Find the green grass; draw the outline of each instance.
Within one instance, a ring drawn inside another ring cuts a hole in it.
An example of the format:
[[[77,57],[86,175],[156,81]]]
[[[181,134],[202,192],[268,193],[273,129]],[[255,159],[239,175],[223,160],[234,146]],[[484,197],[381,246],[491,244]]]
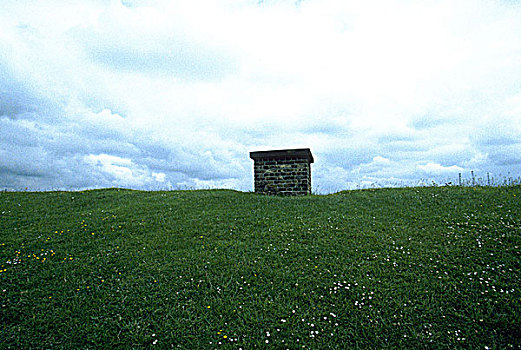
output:
[[[521,348],[521,186],[495,187],[443,187],[350,191],[327,196],[273,197],[230,191],[196,191],[144,192],[112,189],[81,192],[0,193],[0,348],[234,348],[342,348]]]

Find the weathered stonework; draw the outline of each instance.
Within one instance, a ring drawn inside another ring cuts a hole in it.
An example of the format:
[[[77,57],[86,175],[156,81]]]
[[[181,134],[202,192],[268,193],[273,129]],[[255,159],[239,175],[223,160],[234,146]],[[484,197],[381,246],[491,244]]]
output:
[[[281,150],[250,152],[250,158],[254,160],[254,182],[255,192],[269,194],[294,195],[307,195],[311,194],[311,165],[314,161],[313,157],[309,149],[289,149],[287,150]]]

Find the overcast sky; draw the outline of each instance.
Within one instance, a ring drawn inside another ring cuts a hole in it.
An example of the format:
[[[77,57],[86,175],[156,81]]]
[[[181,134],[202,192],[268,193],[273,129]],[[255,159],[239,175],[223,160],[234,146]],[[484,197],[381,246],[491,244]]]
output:
[[[231,188],[243,191],[253,191],[253,162],[249,157],[249,151],[289,148],[310,148],[316,161],[312,166],[313,189],[321,193],[368,186],[402,186],[434,181],[438,183],[457,182],[459,173],[468,179],[472,170],[477,177],[501,178],[521,175],[521,1],[463,0],[384,0],[380,1],[316,0],[127,0],[37,1],[1,0],[0,5],[0,189],[25,189],[38,190],[119,187],[140,189]]]

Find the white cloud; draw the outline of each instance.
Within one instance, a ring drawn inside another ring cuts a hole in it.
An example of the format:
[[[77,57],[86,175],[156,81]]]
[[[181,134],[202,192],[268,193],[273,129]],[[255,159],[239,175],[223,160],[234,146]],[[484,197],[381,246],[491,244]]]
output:
[[[85,162],[93,166],[100,167],[102,171],[107,173],[113,176],[118,180],[120,180],[126,183],[134,181],[134,176],[133,172],[129,167],[133,165],[130,159],[121,158],[116,156],[112,156],[104,154],[99,155],[89,155],[85,157]]]
[[[165,181],[166,175],[165,173],[154,173],[153,171],[152,175],[155,180],[156,181],[160,183],[166,182]]]
[[[371,162],[361,164],[355,169],[352,172],[356,174],[363,173],[369,173],[380,172],[384,171],[391,165],[391,161],[389,159],[379,156],[377,156],[373,158]]]
[[[428,163],[424,165],[420,165],[416,166],[422,171],[428,174],[436,175],[450,173],[455,173],[462,172],[463,168],[460,167],[455,165],[449,166],[443,166],[439,164],[433,163]]]
[[[105,154],[90,154],[84,157],[84,162],[94,170],[106,176],[108,181],[114,186],[122,187],[143,188],[148,188],[154,185],[164,189],[165,175],[164,173],[158,173],[150,171],[146,166],[135,164],[131,159]]]

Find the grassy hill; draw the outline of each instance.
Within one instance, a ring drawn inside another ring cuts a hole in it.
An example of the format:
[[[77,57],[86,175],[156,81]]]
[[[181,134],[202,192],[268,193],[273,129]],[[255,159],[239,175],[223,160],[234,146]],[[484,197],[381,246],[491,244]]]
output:
[[[230,191],[196,191],[144,192],[114,189],[80,192],[0,193],[0,348],[256,348],[467,348],[521,348],[521,186],[493,188],[448,187],[368,190],[344,192],[332,195],[282,198]]]

